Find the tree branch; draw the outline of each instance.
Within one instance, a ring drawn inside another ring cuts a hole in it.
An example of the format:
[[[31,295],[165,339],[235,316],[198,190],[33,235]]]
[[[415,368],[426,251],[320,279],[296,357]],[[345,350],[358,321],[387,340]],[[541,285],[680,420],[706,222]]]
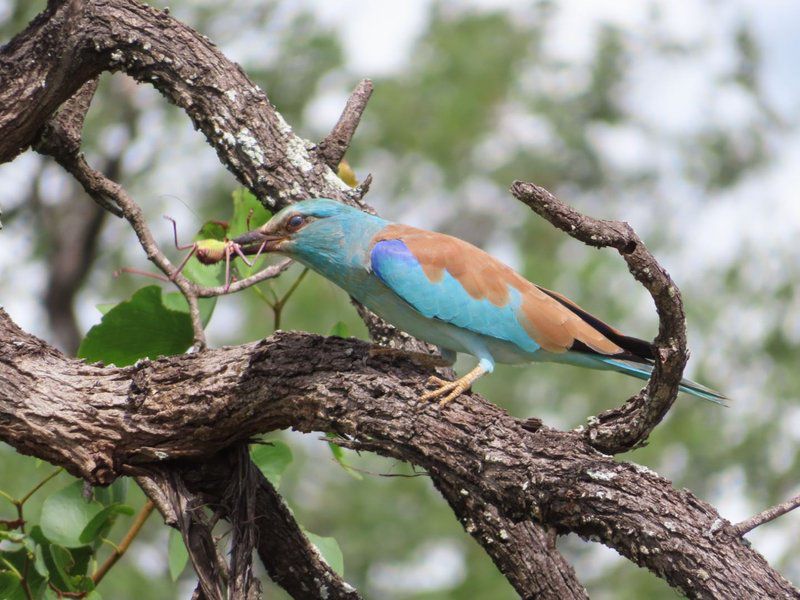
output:
[[[208,39],[163,12],[132,0],[71,0],[53,4],[0,51],[0,107],[0,163],[9,160],[35,142],[40,129],[61,104],[73,95],[82,85],[104,71],[124,71],[139,82],[152,84],[171,102],[185,110],[197,128],[203,132],[225,166],[272,210],[311,196],[334,198],[351,204],[360,199],[360,191],[348,188],[311,150],[314,145],[296,136],[270,103],[265,93],[250,81],[236,64],[228,60]]]
[[[372,81],[364,78],[357,86],[349,98],[339,119],[329,135],[317,146],[317,154],[331,169],[336,170],[339,164],[344,157],[350,145],[353,136],[358,126],[369,99],[373,91]]]
[[[765,510],[756,515],[737,524],[730,527],[729,530],[732,535],[738,536],[742,536],[756,528],[781,516],[799,507],[800,507],[800,494],[788,500]]]
[[[321,598],[356,600],[360,597],[354,588],[348,584],[324,562],[319,553],[303,532],[278,492],[250,460],[246,445],[240,445],[219,453],[210,460],[194,463],[180,463],[189,490],[201,494],[208,505],[221,507],[226,519],[230,520],[234,534],[249,538],[247,544],[241,545],[232,541],[232,548],[249,548],[251,553],[253,542],[270,577],[296,599],[313,600]],[[237,570],[232,562],[231,570],[234,575]],[[240,556],[239,564],[245,559]]]
[[[159,510],[168,524],[179,529],[193,566],[199,578],[199,586],[207,600],[226,600],[225,588],[228,578],[227,567],[219,555],[211,531],[211,525],[203,510],[203,504],[195,495],[188,491],[179,471],[160,467],[147,469],[144,475],[140,469],[137,481],[151,500]]]
[[[540,428],[533,430],[473,393],[468,403],[455,402],[444,409],[417,401],[429,373],[408,360],[370,362],[368,343],[302,334],[277,334],[259,343],[137,363],[127,368],[103,368],[67,358],[17,327],[0,311],[0,438],[24,453],[36,455],[94,483],[107,483],[120,474],[138,474],[168,459],[209,457],[223,448],[258,433],[291,427],[304,431],[332,431],[369,443],[374,451],[419,465],[433,474],[446,472],[452,489],[475,490],[504,517],[519,523],[533,518],[547,526],[604,543],[641,566],[647,567],[690,597],[796,597],[799,593],[740,538],[723,543],[709,534],[719,515],[713,508],[685,490],[677,490],[650,470],[597,453],[583,435]]]
[[[600,220],[585,216],[562,202],[545,189],[531,183],[516,181],[511,186],[512,194],[557,228],[588,245],[599,248],[613,247],[622,255],[631,273],[647,290],[654,300],[659,320],[659,332],[654,342],[655,365],[653,373],[646,387],[620,407],[610,410],[590,419],[585,434],[590,444],[602,452],[610,454],[624,452],[643,444],[656,425],[662,420],[676,399],[684,368],[689,356],[686,339],[685,319],[680,292],[665,269],[659,264],[630,226],[624,222]]]

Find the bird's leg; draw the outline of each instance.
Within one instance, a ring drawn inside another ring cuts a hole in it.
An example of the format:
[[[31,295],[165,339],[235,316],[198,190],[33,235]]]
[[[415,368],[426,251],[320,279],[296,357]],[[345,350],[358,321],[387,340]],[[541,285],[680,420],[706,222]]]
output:
[[[469,389],[474,382],[483,375],[489,371],[481,362],[475,368],[462,377],[454,381],[446,381],[436,377],[429,378],[429,382],[440,386],[436,389],[428,392],[421,397],[421,401],[427,401],[445,395],[439,402],[442,407]]]

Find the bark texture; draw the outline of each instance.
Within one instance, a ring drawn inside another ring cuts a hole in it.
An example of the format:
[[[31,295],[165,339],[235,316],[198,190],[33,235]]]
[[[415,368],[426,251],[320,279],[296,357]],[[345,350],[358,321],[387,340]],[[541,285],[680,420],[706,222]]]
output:
[[[677,290],[627,224],[592,220],[580,215],[535,185],[516,182],[512,192],[550,222],[589,244],[616,247],[654,298],[660,316],[656,374],[648,387],[617,410],[601,415],[582,431],[560,433],[534,420],[520,421],[473,394],[444,407],[417,402],[430,370],[401,356],[371,355],[368,343],[295,333],[275,335],[262,342],[137,363],[125,369],[72,360],[14,325],[0,309],[0,438],[24,453],[47,460],[94,484],[105,485],[122,475],[134,476],[170,524],[181,530],[200,580],[195,597],[258,597],[250,559],[255,548],[271,577],[297,598],[358,598],[355,592],[320,559],[277,493],[248,460],[245,446],[251,435],[287,428],[340,433],[343,444],[411,462],[427,470],[467,532],[474,536],[523,598],[582,598],[586,595],[572,569],[554,547],[554,535],[570,532],[607,545],[693,598],[789,598],[800,593],[737,535],[715,535],[725,524],[714,508],[648,470],[607,456],[640,444],[672,405],[686,356],[683,314]],[[165,98],[183,109],[236,178],[273,209],[310,196],[325,196],[360,206],[370,180],[350,190],[331,170],[345,153],[372,89],[368,81],[360,83],[331,134],[318,146],[297,137],[259,88],[206,38],[162,12],[132,0],[51,0],[46,10],[0,52],[0,162],[8,161],[30,146],[58,158],[65,168],[80,163],[80,127],[91,96],[91,81],[102,72],[120,70],[157,88]],[[397,348],[427,349],[365,313],[376,339]],[[220,517],[234,525],[234,549],[229,564],[214,546],[210,530]],[[121,213],[113,198],[124,193],[106,179],[86,186],[107,210]],[[216,507],[212,520],[195,508],[203,503]]]
[[[468,520],[492,518],[479,514],[485,502],[522,528],[531,520],[608,545],[640,566],[647,567],[692,598],[760,597],[800,597],[797,590],[743,540],[713,536],[723,521],[713,507],[643,467],[618,461],[593,449],[581,434],[530,427],[474,394],[444,407],[418,402],[428,372],[408,360],[370,359],[368,343],[296,333],[281,333],[257,343],[156,360],[121,369],[73,361],[16,327],[4,313],[0,315],[0,435],[22,452],[42,457],[94,483],[107,483],[122,474],[141,475],[150,465],[184,459],[201,459],[256,433],[288,428],[304,431],[334,431],[353,440],[357,447],[416,464],[429,471],[437,484],[466,499],[476,498],[478,506],[464,512]],[[500,531],[495,544],[507,543]]]

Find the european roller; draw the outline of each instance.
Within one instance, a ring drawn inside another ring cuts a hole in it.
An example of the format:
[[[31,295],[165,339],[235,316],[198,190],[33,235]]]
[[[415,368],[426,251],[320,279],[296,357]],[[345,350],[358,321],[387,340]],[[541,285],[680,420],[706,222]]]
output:
[[[565,297],[533,283],[482,250],[458,238],[388,221],[329,199],[312,199],[293,204],[276,213],[264,226],[232,240],[251,254],[257,249],[289,256],[330,280],[389,323],[422,340],[438,346],[451,363],[459,351],[477,357],[478,365],[454,382],[431,378],[437,387],[423,396],[423,400],[439,398],[442,405],[459,396],[483,375],[492,372],[496,363],[516,364],[541,361],[565,363],[585,368],[611,370],[641,379],[648,379],[653,369],[653,352],[650,343],[624,334],[595,317]],[[724,400],[724,395],[684,378],[679,389],[695,396],[714,401]]]

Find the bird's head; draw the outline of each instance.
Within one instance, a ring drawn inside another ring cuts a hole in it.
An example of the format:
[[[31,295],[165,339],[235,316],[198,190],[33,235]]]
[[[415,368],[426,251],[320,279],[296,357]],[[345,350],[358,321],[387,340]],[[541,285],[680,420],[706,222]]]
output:
[[[361,229],[360,222],[375,218],[356,209],[330,199],[320,198],[302,201],[291,205],[276,213],[264,226],[237,237],[233,241],[241,246],[245,253],[254,254],[261,247],[263,252],[277,252],[302,260],[310,260],[315,257],[334,256],[346,251],[345,236],[349,233],[354,233]]]

